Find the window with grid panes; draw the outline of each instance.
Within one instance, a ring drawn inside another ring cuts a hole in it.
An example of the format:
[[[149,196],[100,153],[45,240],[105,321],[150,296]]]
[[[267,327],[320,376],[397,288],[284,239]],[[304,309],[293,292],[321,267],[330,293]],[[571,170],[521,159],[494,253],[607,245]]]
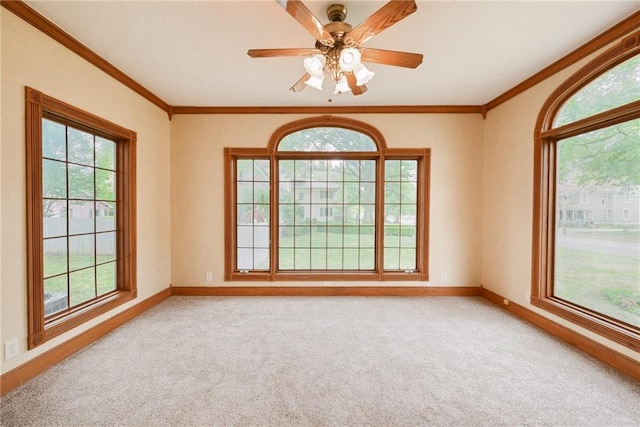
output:
[[[43,248],[45,307],[45,316],[52,315],[112,291],[116,289],[116,266],[117,254],[115,213],[118,209],[115,190],[116,179],[115,142],[43,117],[42,127],[43,154],[42,158],[43,182]]]
[[[33,347],[87,320],[135,297],[135,212],[134,208],[135,178],[133,171],[135,163],[135,133],[56,100],[27,87],[27,150],[28,244],[29,348]]]
[[[329,124],[323,116],[320,127],[313,118],[301,121],[310,126],[299,128],[300,122],[287,125],[276,132],[268,149],[226,149],[227,187],[226,203],[228,224],[226,280],[288,280],[300,278],[311,280],[427,280],[428,250],[427,246],[429,149],[388,149],[381,134],[369,125],[353,120],[332,117]]]

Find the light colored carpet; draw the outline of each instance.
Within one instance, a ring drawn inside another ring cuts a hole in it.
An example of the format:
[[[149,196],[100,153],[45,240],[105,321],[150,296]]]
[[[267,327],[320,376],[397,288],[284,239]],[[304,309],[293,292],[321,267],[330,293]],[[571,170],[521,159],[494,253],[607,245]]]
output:
[[[2,426],[72,426],[117,425],[129,426],[194,425],[247,426],[301,426],[532,425],[597,426],[640,425],[640,384],[536,329],[478,297],[388,298],[384,297],[172,297],[8,395],[1,402]]]

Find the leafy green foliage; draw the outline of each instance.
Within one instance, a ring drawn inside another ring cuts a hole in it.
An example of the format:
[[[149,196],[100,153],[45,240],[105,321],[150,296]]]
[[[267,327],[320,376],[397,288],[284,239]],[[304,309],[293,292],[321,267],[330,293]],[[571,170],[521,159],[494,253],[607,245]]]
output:
[[[376,243],[375,239],[376,203],[385,203],[394,213],[384,220],[395,224],[383,230],[386,236],[394,241],[383,246],[389,250],[389,256],[385,256],[385,265],[390,269],[415,268],[417,184],[418,164],[416,160],[385,160],[385,183],[377,183],[377,167],[383,167],[374,160],[341,158],[341,152],[369,152],[377,150],[376,144],[366,134],[339,128],[318,127],[295,132],[283,138],[278,147],[278,151],[294,151],[336,153],[335,158],[281,158],[277,161],[279,260],[279,269],[330,269],[341,270],[374,268]],[[268,206],[271,188],[259,185],[269,175],[263,172],[255,164],[261,160],[247,158],[236,161],[238,229],[249,223],[248,218],[263,206]],[[377,200],[377,186],[385,184],[383,200]],[[247,242],[238,246],[249,247],[251,243]]]
[[[50,199],[94,199],[116,202],[116,178],[115,167],[116,161],[115,142],[48,120],[44,118],[42,122],[43,136],[43,159],[42,164],[43,186],[43,217],[50,217],[56,214],[55,208],[60,203]]]
[[[58,238],[44,240],[43,262],[45,292],[69,295],[71,307],[96,297],[107,292],[114,290],[116,286],[116,275],[115,232],[95,234],[94,225],[102,232],[115,228],[114,216],[116,208],[116,142],[46,119],[42,120],[42,168],[43,226],[46,238],[48,229]],[[98,208],[102,208],[100,218],[96,218]],[[83,234],[66,237],[66,234]],[[81,212],[74,216],[71,211]]]
[[[560,110],[553,126],[558,127],[621,106],[640,99],[640,55],[636,55],[599,76],[577,92]]]
[[[635,185],[640,185],[640,118],[561,140],[558,145],[558,169],[560,182],[574,178],[580,186],[613,184],[625,188]],[[554,128],[624,105],[640,100],[640,55],[636,55],[594,79],[569,99],[559,112],[555,121]]]
[[[559,142],[558,148],[559,178],[563,180],[573,176],[580,186],[614,184],[622,187],[636,185],[640,185],[640,119],[637,119],[576,136]]]
[[[628,289],[610,288],[604,288],[602,292],[605,298],[617,306],[633,314],[640,315],[640,290],[633,291]]]
[[[362,133],[342,128],[328,127],[315,127],[294,132],[284,137],[280,142],[278,147],[278,151],[330,152],[376,151],[377,147],[373,140],[368,136]]]

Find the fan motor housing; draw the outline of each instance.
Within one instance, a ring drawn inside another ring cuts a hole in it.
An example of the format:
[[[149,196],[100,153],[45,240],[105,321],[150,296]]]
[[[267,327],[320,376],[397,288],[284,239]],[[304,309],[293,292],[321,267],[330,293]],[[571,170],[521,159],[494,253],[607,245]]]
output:
[[[353,30],[353,27],[349,24],[345,22],[331,22],[325,25],[326,30],[338,41],[342,39],[348,33]]]
[[[327,15],[330,22],[335,22],[337,21],[344,22],[347,14],[347,10],[345,6],[341,4],[331,4],[327,9]]]
[[[345,35],[352,31],[353,27],[345,21],[347,10],[345,6],[341,4],[332,4],[327,9],[327,15],[329,22],[324,27],[333,37],[337,42],[341,42]]]

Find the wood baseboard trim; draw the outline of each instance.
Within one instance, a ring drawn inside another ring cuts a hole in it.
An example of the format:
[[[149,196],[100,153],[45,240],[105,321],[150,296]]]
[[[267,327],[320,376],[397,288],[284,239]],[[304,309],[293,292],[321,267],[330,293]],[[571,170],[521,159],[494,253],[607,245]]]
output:
[[[4,396],[8,392],[25,383],[36,376],[114,330],[171,296],[172,292],[169,287],[95,326],[29,361],[2,375],[0,379],[0,395]]]
[[[480,295],[480,287],[475,287],[360,287],[336,287],[332,286],[322,287],[281,287],[269,286],[267,287],[172,287],[172,295],[183,296],[476,296]]]
[[[640,363],[599,343],[513,302],[505,306],[503,297],[483,287],[169,287],[134,306],[103,322],[14,369],[2,375],[0,379],[0,395],[2,396],[114,330],[173,295],[182,296],[480,296],[549,333],[640,382]]]
[[[505,298],[483,287],[480,290],[480,296],[514,314],[522,319],[551,334],[606,364],[635,379],[640,381],[640,362],[636,361],[629,357],[605,346],[549,319],[522,306],[511,301],[506,306],[504,303]]]

